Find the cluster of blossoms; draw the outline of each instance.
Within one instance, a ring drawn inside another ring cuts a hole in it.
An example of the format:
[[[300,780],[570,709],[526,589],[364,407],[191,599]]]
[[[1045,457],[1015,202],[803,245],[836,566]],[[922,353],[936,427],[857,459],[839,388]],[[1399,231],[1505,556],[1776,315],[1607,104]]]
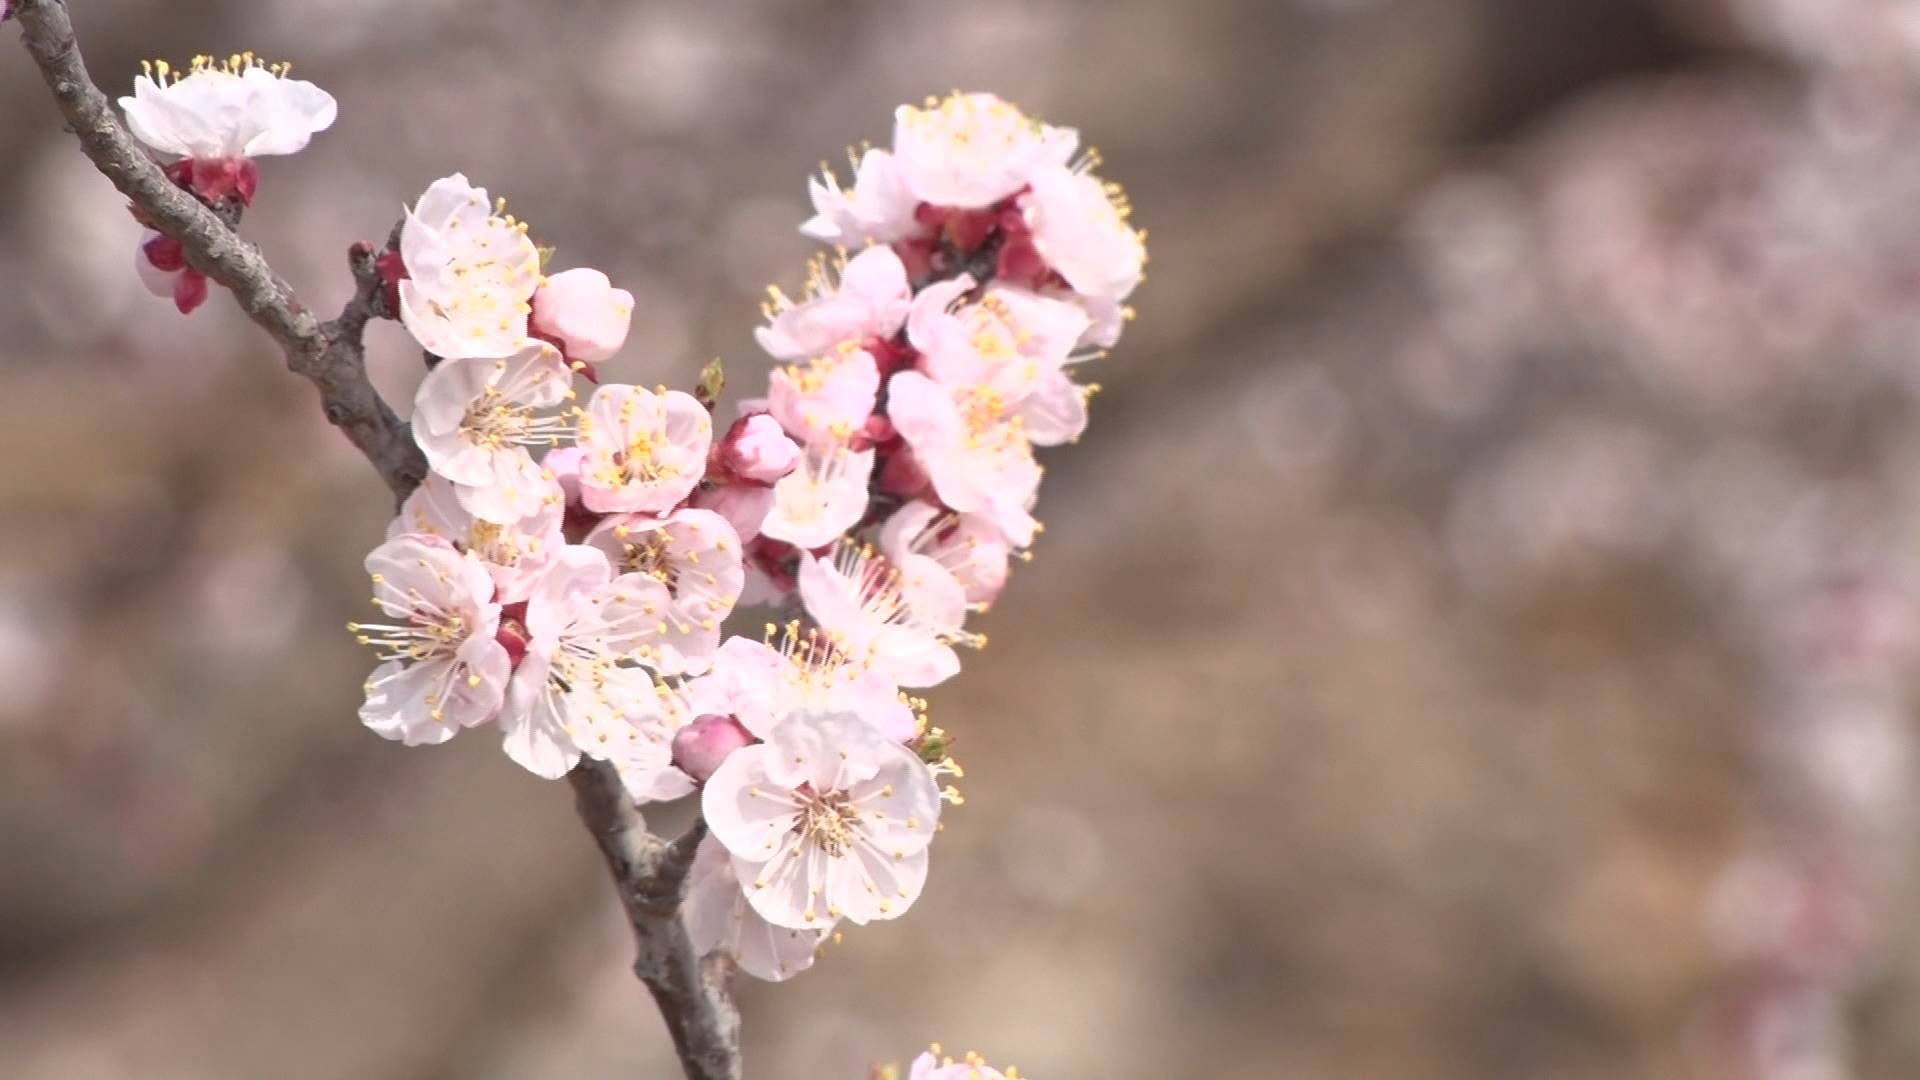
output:
[[[991,95],[970,94],[898,110],[893,151],[867,150],[851,187],[816,180],[806,233],[840,245],[796,302],[775,291],[757,340],[777,361],[764,394],[717,431],[712,396],[601,381],[601,369],[626,342],[634,299],[593,268],[552,273],[526,225],[459,173],[434,182],[406,211],[394,248],[378,258],[386,306],[430,357],[413,409],[412,433],[431,469],[365,562],[383,620],[348,627],[379,654],[359,716],[373,732],[408,745],[441,744],[463,729],[497,724],[507,756],[539,777],[561,778],[585,757],[608,763],[640,804],[699,794],[706,831],[690,872],[685,918],[701,952],[726,951],[751,975],[777,981],[807,968],[837,925],[897,918],[919,897],[955,764],[914,693],[957,672],[956,646],[984,643],[963,624],[992,601],[1039,528],[1031,514],[1041,474],[1033,449],[1074,440],[1085,429],[1088,394],[1071,369],[1117,341],[1145,256],[1121,194],[1092,175],[1074,131],[1040,124]],[[294,151],[334,116],[330,97],[243,57],[174,79],[163,65],[123,102],[135,131],[154,147],[183,155],[182,182],[211,204],[248,202],[254,189],[253,155]],[[741,603],[799,612],[759,636],[723,638],[723,622]],[[956,1075],[930,1063],[913,1077]]]
[[[119,99],[130,131],[151,149],[171,158],[165,172],[176,184],[233,219],[255,199],[259,180],[256,158],[302,151],[314,134],[331,126],[338,111],[333,97],[312,83],[289,78],[290,64],[266,64],[249,52],[222,59],[196,55],[184,72],[163,60],[143,63],[143,74],[135,79],[134,94]],[[148,225],[136,251],[136,266],[143,282],[155,295],[172,299],[180,313],[190,313],[208,298],[206,277],[187,264],[180,240],[163,235]]]

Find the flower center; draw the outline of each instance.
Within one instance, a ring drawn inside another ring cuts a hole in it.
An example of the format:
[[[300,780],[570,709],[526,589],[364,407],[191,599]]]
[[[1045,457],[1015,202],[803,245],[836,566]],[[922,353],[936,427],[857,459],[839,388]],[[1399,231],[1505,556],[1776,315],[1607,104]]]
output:
[[[371,646],[378,650],[380,660],[403,660],[417,662],[456,651],[466,632],[465,618],[459,613],[446,611],[428,601],[416,590],[400,591],[381,575],[374,575],[372,580],[376,590],[375,604],[405,606],[408,610],[408,622],[404,624],[348,623],[348,629],[360,644]]]
[[[852,806],[844,792],[833,792],[823,795],[812,792],[810,788],[803,788],[798,792],[802,813],[799,828],[801,835],[819,846],[831,857],[842,857],[855,841],[854,830],[860,818],[858,810]]]
[[[462,435],[471,443],[489,450],[498,451],[514,445],[558,445],[568,428],[563,418],[537,418],[530,407],[510,399],[496,386],[488,386],[469,408],[461,423]]]

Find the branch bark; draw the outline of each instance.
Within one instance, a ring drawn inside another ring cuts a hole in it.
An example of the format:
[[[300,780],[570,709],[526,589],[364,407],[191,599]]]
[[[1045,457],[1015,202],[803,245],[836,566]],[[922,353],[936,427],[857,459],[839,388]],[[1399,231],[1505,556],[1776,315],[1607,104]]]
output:
[[[594,836],[617,887],[639,947],[633,970],[652,994],[672,1036],[686,1076],[693,1080],[737,1080],[741,1077],[740,1018],[732,994],[733,972],[731,960],[718,953],[703,960],[693,949],[679,912],[693,853],[706,830],[700,822],[671,844],[650,833],[610,764],[585,759],[568,777],[575,791],[578,813]]]
[[[202,202],[174,184],[124,126],[85,68],[65,0],[20,0],[12,13],[22,25],[24,42],[88,160],[160,231],[182,242],[188,264],[231,292],[249,317],[279,345],[288,368],[316,385],[327,417],[373,465],[398,501],[423,482],[428,467],[406,424],[395,415],[366,377],[363,334],[370,319],[388,316],[372,247],[356,244],[348,256],[356,288],[338,317],[321,323],[259,252]],[[699,825],[671,843],[650,834],[612,766],[588,759],[569,776],[579,814],[600,848],[637,940],[636,974],[653,994],[690,1080],[740,1080],[740,1019],[732,996],[732,962],[722,954],[702,959],[693,948],[680,915],[688,871],[705,828]]]
[[[159,230],[183,242],[188,263],[231,292],[247,315],[280,346],[289,369],[313,382],[320,392],[325,414],[373,464],[396,497],[402,498],[425,478],[426,464],[405,423],[398,419],[366,379],[361,331],[367,319],[350,307],[340,318],[323,325],[301,302],[255,247],[245,242],[210,209],[170,181],[142,146],[133,139],[86,70],[64,0],[21,0],[15,12],[26,46],[86,156]]]

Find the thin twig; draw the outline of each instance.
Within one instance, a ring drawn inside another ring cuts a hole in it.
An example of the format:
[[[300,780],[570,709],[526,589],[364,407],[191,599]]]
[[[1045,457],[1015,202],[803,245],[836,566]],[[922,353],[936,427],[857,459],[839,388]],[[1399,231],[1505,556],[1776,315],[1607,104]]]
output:
[[[398,499],[423,480],[427,466],[406,425],[385,404],[366,377],[361,329],[366,320],[349,313],[323,327],[255,247],[241,240],[213,211],[171,181],[125,129],[108,100],[90,78],[80,53],[64,0],[21,0],[15,14],[22,27],[24,42],[87,158],[158,230],[182,242],[187,263],[230,291],[250,318],[280,345],[289,369],[313,382],[320,391],[326,415],[372,463]]]
[[[288,368],[316,384],[327,416],[373,464],[397,499],[404,499],[426,476],[426,464],[407,427],[383,401],[366,376],[363,335],[369,320],[389,316],[372,246],[356,244],[348,256],[356,290],[337,318],[321,323],[257,250],[200,201],[171,182],[127,130],[86,71],[64,0],[20,0],[16,11],[27,47],[87,157],[159,231],[180,241],[188,263],[233,293],[246,313],[280,345]],[[671,844],[650,834],[614,770],[605,763],[586,761],[570,775],[580,817],[597,840],[638,942],[635,972],[650,990],[665,1020],[689,1080],[740,1080],[740,1019],[732,995],[732,963],[723,955],[699,958],[691,944],[679,911],[693,855],[705,831],[699,824]]]

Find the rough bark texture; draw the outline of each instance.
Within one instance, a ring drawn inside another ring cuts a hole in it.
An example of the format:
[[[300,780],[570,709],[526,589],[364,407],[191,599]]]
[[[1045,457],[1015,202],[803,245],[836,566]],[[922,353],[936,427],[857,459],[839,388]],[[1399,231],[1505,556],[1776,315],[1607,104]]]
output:
[[[320,392],[325,415],[367,458],[400,501],[423,481],[428,467],[409,430],[370,384],[365,365],[364,328],[372,318],[387,316],[373,247],[357,243],[348,254],[356,290],[336,319],[320,322],[260,253],[211,209],[173,183],[123,126],[109,101],[88,75],[64,0],[22,0],[16,11],[25,43],[89,161],[160,231],[182,242],[188,263],[231,292],[249,317],[281,346],[288,369],[310,380]],[[736,1080],[741,1074],[739,1015],[733,1002],[731,964],[719,955],[703,962],[693,949],[678,913],[688,870],[704,829],[698,826],[671,844],[649,833],[613,769],[602,763],[586,762],[570,776],[580,816],[595,837],[618,889],[638,944],[635,973],[651,989],[690,1080]]]

